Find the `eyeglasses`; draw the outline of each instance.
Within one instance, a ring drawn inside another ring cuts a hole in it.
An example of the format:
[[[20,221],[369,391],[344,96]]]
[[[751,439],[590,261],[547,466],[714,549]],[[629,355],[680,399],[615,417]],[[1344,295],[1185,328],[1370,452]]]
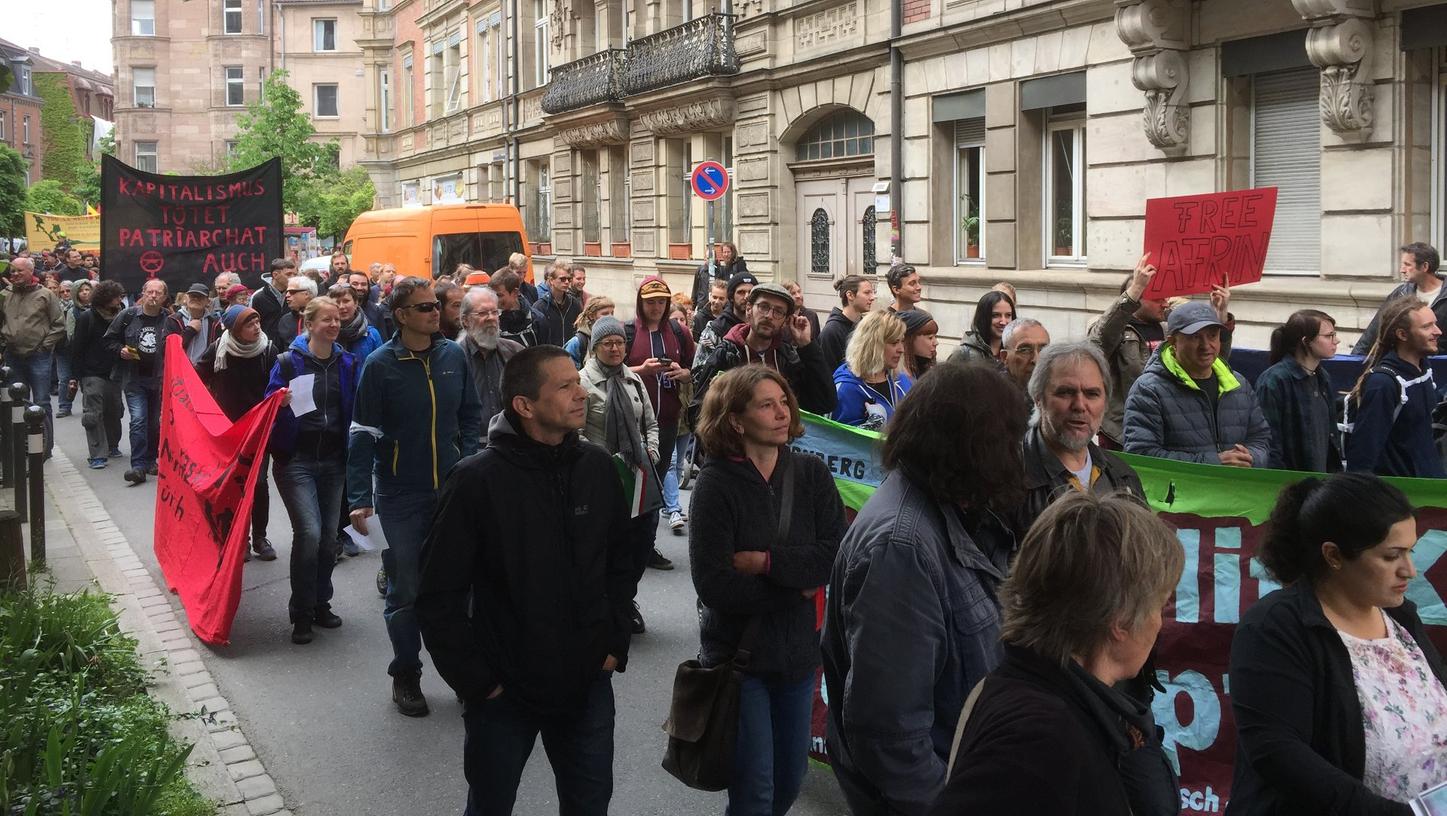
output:
[[[1322,333],[1316,336],[1322,338],[1326,338],[1332,340],[1336,340],[1338,336],[1337,332],[1334,331],[1329,333]]]
[[[495,317],[500,317],[501,311],[497,309],[491,309],[487,310],[477,310],[472,312],[471,315],[480,319],[485,319]]]
[[[756,312],[765,315],[771,315],[780,317],[787,316],[791,310],[787,307],[773,305],[762,303],[755,303],[751,308]]]
[[[290,289],[286,290],[286,294],[289,295],[303,293],[309,293],[309,290],[302,288],[297,289]]]
[[[424,314],[436,311],[440,308],[440,304],[436,301],[430,301],[398,307],[404,309],[412,309]]]
[[[1034,357],[1044,350],[1048,344],[1038,346],[1022,344],[1015,347],[1013,353],[1028,357]]]
[[[610,349],[621,349],[626,345],[624,340],[615,338],[602,341],[596,344],[597,348]]]

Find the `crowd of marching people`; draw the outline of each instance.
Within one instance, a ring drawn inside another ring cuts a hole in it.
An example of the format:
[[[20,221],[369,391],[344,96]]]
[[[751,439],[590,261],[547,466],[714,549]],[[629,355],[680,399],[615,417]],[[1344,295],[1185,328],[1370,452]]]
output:
[[[1401,247],[1402,284],[1383,304],[1358,349],[1367,357],[1355,383],[1332,383],[1324,363],[1338,352],[1336,321],[1316,309],[1294,312],[1271,334],[1270,365],[1252,384],[1232,364],[1231,292],[1221,286],[1201,300],[1147,298],[1155,268],[1145,256],[1083,337],[1052,336],[1046,314],[1027,315],[1008,282],[980,297],[958,348],[939,361],[940,323],[926,310],[920,273],[897,262],[882,281],[851,274],[834,284],[840,302],[820,323],[796,282],[758,280],[729,243],[680,293],[658,276],[641,280],[630,305],[588,292],[585,266],[556,260],[534,286],[523,254],[492,272],[463,266],[433,281],[383,263],[358,271],[338,252],[326,274],[306,274],[281,258],[255,293],[227,274],[174,295],[157,279],[136,292],[69,270],[48,287],[33,258],[13,260],[3,307],[6,357],[48,412],[54,368],[64,418],[78,391],[92,469],[121,456],[122,415],[129,416],[129,484],[156,474],[163,357],[171,335],[233,421],[283,389],[251,517],[248,558],[277,559],[267,528],[270,474],[290,519],[291,641],[301,645],[343,622],[331,609],[333,567],[379,527],[393,703],[403,715],[424,717],[423,650],[464,705],[467,814],[507,814],[539,734],[554,768],[562,813],[606,814],[613,786],[613,676],[628,667],[630,639],[648,630],[635,596],[646,570],[675,568],[656,546],[660,528],[688,539],[688,564],[699,599],[699,669],[729,668],[740,677],[722,756],[730,814],[784,814],[804,780],[817,671],[828,687],[828,748],[834,774],[853,814],[1074,813],[1160,815],[1180,811],[1179,790],[1153,715],[1153,646],[1184,559],[1171,528],[1149,510],[1140,478],[1118,451],[1202,464],[1312,472],[1280,493],[1259,557],[1282,588],[1245,613],[1232,646],[1230,679],[1238,743],[1233,812],[1411,814],[1407,801],[1447,773],[1447,672],[1406,593],[1417,535],[1409,500],[1380,476],[1447,477],[1434,427],[1445,411],[1427,357],[1447,350],[1437,323],[1447,306],[1434,247]],[[882,435],[883,482],[850,523],[824,462],[792,450],[805,411]],[[700,714],[676,694],[672,718]]]

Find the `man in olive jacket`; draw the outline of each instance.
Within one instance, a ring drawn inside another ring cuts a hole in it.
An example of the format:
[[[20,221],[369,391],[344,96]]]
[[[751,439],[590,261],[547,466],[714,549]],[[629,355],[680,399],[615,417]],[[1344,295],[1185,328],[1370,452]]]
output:
[[[50,386],[55,347],[65,336],[65,314],[59,298],[49,289],[39,284],[34,273],[34,262],[27,257],[14,260],[9,268],[11,289],[3,303],[3,325],[0,330],[4,343],[6,361],[29,387],[31,402],[40,406],[45,410],[44,431],[45,455],[49,459],[53,443],[53,434]]]

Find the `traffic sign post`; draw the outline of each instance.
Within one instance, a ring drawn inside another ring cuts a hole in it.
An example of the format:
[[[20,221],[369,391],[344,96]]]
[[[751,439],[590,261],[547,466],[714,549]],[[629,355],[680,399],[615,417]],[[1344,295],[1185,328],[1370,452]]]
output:
[[[726,168],[717,161],[705,161],[694,167],[690,175],[691,185],[694,193],[707,202],[706,229],[708,252],[708,273],[710,281],[714,277],[716,265],[714,226],[714,212],[715,202],[725,194],[729,187],[729,176]]]

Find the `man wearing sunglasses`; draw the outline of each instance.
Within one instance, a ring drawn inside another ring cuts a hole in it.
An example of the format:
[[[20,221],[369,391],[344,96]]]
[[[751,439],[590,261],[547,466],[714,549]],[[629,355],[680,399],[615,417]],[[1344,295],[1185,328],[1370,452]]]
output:
[[[398,332],[368,357],[361,371],[350,434],[347,480],[352,523],[360,534],[370,535],[370,524],[379,522],[388,547],[382,553],[387,580],[384,618],[395,655],[387,670],[393,681],[393,700],[402,714],[416,718],[430,713],[421,689],[421,636],[414,606],[418,588],[421,547],[427,536],[442,481],[454,463],[480,450],[482,407],[463,348],[440,333],[440,307],[430,282],[410,276],[396,283],[388,303]]]

